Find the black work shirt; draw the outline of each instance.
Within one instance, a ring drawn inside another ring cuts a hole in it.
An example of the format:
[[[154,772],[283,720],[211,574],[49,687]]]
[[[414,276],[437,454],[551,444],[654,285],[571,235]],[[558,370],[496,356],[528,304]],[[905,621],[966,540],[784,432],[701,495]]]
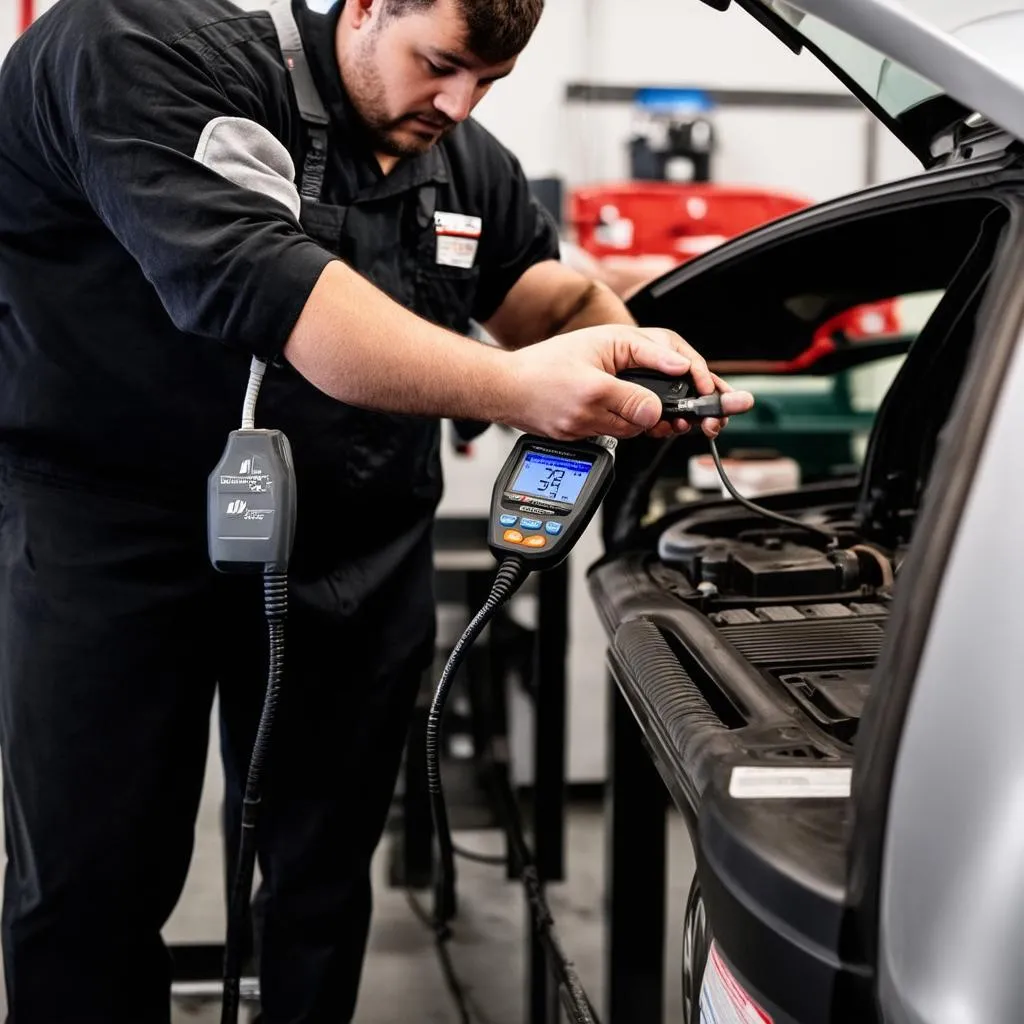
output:
[[[360,602],[421,547],[441,491],[437,421],[361,411],[325,397],[277,356],[325,265],[336,254],[405,306],[458,332],[491,316],[526,268],[557,255],[556,231],[534,200],[517,160],[478,124],[468,120],[430,151],[382,174],[341,86],[333,42],[339,7],[324,14],[293,4],[313,73],[332,120],[324,189],[319,204],[300,203],[293,178],[308,144],[269,14],[242,11],[227,0],[63,0],[16,42],[0,72],[0,465],[40,468],[85,486],[129,490],[203,514],[206,478],[240,416],[251,355],[273,359],[257,409],[257,425],[281,428],[291,440],[298,475],[299,521],[294,568],[309,575],[338,570],[343,606]],[[461,215],[480,227],[475,254],[438,235]]]

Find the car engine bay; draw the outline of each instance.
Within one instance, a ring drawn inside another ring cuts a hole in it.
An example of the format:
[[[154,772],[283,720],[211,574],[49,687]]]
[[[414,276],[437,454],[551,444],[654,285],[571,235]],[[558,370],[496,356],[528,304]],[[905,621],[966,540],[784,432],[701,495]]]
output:
[[[731,509],[710,509],[677,522],[661,535],[658,548],[663,584],[667,574],[677,574],[671,590],[680,601],[696,601],[724,642],[732,645],[770,684],[783,687],[820,727],[841,743],[852,741],[867,692],[868,677],[880,651],[886,616],[902,554],[859,539],[842,507],[805,509],[804,515],[835,530],[840,545],[829,552],[791,527],[753,523],[754,513],[737,514]]]

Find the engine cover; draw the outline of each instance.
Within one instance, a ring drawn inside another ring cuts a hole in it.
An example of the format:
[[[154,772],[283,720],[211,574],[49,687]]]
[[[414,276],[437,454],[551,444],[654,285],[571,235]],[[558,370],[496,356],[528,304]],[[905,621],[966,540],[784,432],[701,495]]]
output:
[[[768,538],[762,543],[727,540],[677,532],[670,529],[659,540],[659,554],[663,562],[680,567],[694,584],[712,583],[722,592],[759,598],[831,594],[845,590],[849,581],[842,565],[814,548],[778,538]]]

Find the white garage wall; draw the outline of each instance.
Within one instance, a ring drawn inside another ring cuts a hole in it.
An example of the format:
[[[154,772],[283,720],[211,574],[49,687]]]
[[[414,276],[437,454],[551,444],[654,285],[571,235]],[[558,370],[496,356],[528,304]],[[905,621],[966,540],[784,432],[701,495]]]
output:
[[[16,38],[19,31],[21,16],[21,0],[0,0],[0,62]],[[36,17],[48,10],[55,4],[58,0],[33,0],[33,8]]]
[[[652,84],[672,84],[688,80],[710,86],[739,88],[803,89],[835,92],[838,86],[824,70],[792,54],[738,7],[722,14],[695,0],[602,0],[592,3],[594,52],[599,55],[603,80],[623,84],[646,81]]]
[[[19,6],[16,0],[0,0],[0,61],[15,39],[18,28]]]
[[[584,41],[587,23],[586,10],[592,0],[547,0],[544,15],[528,47],[521,56],[512,77],[496,84],[477,109],[477,118],[515,152],[530,177],[565,176],[573,163],[572,141],[569,137],[571,114],[564,102],[565,84],[589,77],[588,49]]]
[[[796,56],[738,7],[721,14],[693,0],[548,0],[544,16],[512,79],[495,87],[479,109],[478,118],[516,152],[530,176],[562,175],[570,184],[623,178],[629,163],[624,144],[630,132],[630,109],[624,104],[565,104],[565,85],[579,81],[615,85],[694,86],[715,88],[843,93],[840,83],[810,55]],[[866,116],[857,111],[724,107],[715,112],[720,144],[714,167],[716,180],[739,184],[758,184],[790,190],[813,199],[823,199],[865,185]],[[899,143],[882,147],[879,178],[886,179],[913,173],[916,165]]]

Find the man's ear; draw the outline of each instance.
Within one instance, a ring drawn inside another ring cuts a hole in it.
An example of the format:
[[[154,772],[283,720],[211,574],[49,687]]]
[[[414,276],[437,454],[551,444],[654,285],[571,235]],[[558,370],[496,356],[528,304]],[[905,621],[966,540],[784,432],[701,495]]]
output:
[[[345,5],[342,16],[347,20],[352,28],[366,27],[373,19],[380,17],[386,0],[345,0]]]

